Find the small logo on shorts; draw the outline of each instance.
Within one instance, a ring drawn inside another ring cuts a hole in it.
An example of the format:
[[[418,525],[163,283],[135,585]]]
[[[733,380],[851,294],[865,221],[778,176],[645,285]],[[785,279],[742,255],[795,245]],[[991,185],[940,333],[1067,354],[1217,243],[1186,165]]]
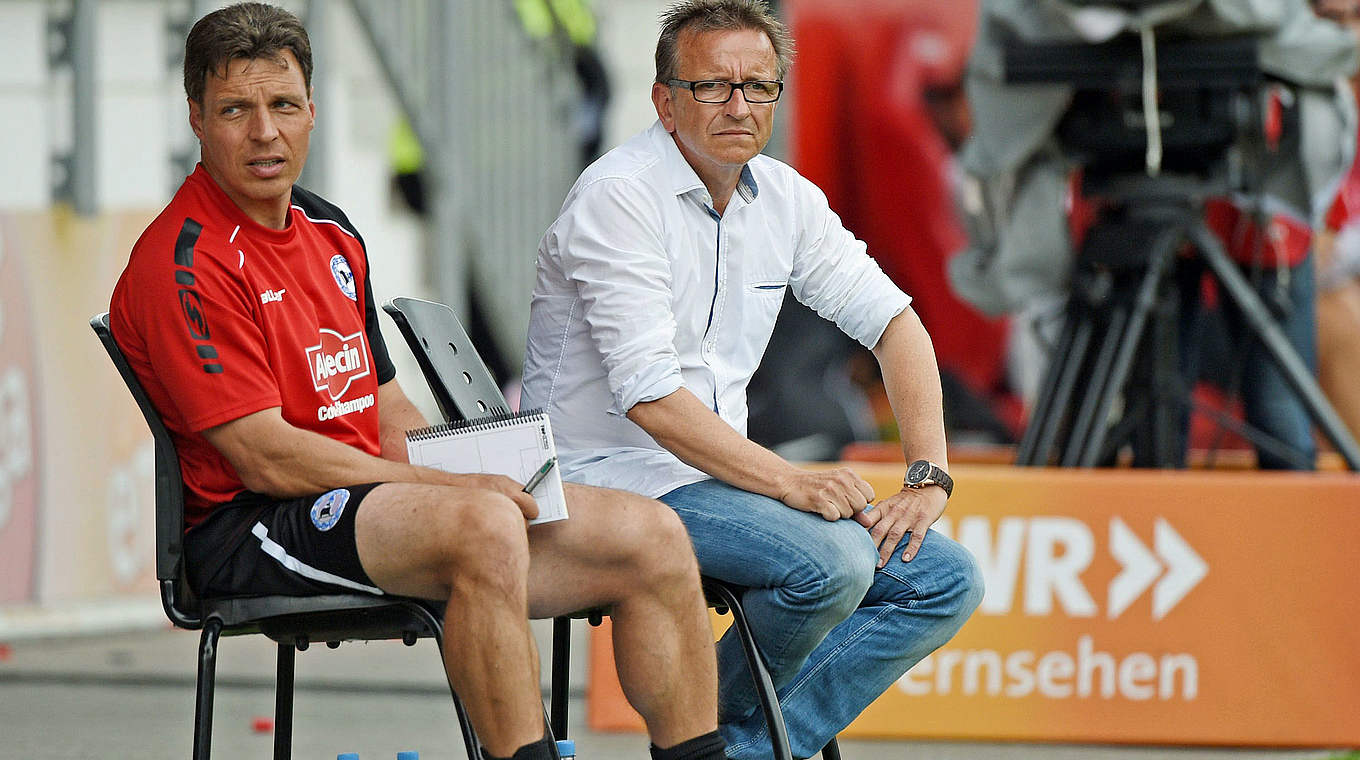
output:
[[[310,513],[310,518],[317,529],[324,532],[329,530],[339,521],[350,496],[350,492],[346,489],[337,489],[324,494],[315,501]]]

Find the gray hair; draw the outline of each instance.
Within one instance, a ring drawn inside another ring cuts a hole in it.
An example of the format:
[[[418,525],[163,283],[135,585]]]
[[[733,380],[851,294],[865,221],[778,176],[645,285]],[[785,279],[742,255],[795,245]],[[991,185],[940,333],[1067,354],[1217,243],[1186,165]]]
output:
[[[794,42],[787,28],[770,10],[763,0],[680,0],[669,7],[660,15],[661,31],[655,53],[656,81],[664,84],[669,80],[678,78],[678,44],[681,34],[686,32],[733,31],[752,29],[764,32],[772,44],[776,57],[778,79],[782,80],[791,66],[794,53]]]
[[[299,64],[306,88],[310,94],[313,63],[309,38],[300,20],[287,10],[262,3],[239,3],[206,15],[194,24],[186,39],[183,77],[185,92],[189,99],[201,104],[209,74],[221,75],[233,59],[263,59],[281,60],[283,51],[291,51]]]

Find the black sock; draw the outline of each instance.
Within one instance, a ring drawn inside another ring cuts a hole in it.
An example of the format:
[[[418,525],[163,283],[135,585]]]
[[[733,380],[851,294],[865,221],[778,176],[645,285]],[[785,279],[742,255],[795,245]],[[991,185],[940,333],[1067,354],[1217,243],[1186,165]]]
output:
[[[668,748],[660,748],[654,745],[650,745],[650,753],[653,760],[724,760],[726,743],[717,730],[691,739]]]
[[[489,753],[483,748],[482,755],[484,760],[559,760],[556,751],[555,743],[546,737],[522,746],[516,750],[511,758],[497,758]]]

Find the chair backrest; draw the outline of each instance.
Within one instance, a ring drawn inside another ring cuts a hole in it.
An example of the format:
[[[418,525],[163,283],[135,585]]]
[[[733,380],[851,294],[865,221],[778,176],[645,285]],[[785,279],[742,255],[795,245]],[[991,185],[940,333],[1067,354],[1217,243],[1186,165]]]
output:
[[[452,310],[445,305],[415,298],[397,297],[382,307],[395,321],[412,351],[445,418],[451,421],[480,417],[494,412],[509,411],[507,403],[497,384]]]
[[[202,624],[198,616],[183,609],[185,602],[178,586],[183,564],[184,506],[183,480],[177,453],[169,433],[122,352],[114,340],[110,327],[109,314],[105,312],[92,318],[90,323],[139,407],[153,437],[155,457],[155,513],[156,575],[160,583],[162,600],[167,615],[177,627],[198,628]]]

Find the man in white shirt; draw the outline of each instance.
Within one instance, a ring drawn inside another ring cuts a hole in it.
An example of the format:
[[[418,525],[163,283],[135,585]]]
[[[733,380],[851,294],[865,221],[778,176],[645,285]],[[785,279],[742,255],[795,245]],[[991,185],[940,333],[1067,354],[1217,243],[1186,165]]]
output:
[[[660,499],[675,509],[690,532],[703,573],[750,588],[743,601],[779,690],[795,758],[814,754],[917,661],[952,637],[981,600],[982,584],[975,562],[960,545],[928,529],[943,513],[952,483],[948,476],[938,371],[929,337],[901,294],[829,209],[824,194],[789,167],[760,153],[768,140],[793,45],[786,30],[759,0],[681,0],[663,15],[652,96],[659,122],[601,158],[581,175],[540,245],[526,359],[522,405],[546,407],[552,419],[564,475],[568,480],[629,490]],[[876,353],[911,466],[903,489],[868,507],[876,494],[850,469],[800,469],[747,439],[745,389],[762,356],[786,290]],[[769,756],[769,739],[739,646],[729,635],[719,645],[720,721],[731,758]]]

